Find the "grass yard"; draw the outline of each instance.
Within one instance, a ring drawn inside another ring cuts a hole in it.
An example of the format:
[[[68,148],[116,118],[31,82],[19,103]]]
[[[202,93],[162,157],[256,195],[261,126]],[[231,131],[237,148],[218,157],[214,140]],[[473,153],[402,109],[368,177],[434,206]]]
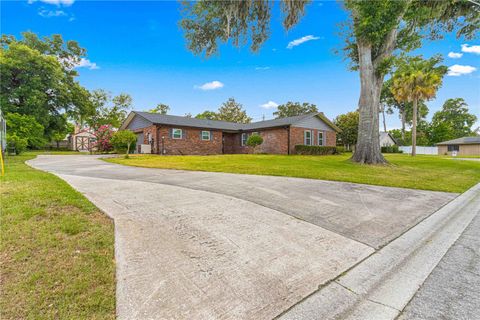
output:
[[[154,168],[175,169],[249,174],[297,177],[351,182],[387,186],[451,192],[463,192],[480,181],[480,162],[472,161],[457,161],[438,156],[419,156],[413,157],[403,154],[387,154],[386,157],[391,164],[387,166],[371,166],[355,164],[349,161],[350,154],[330,156],[295,156],[273,155],[229,155],[207,156],[170,156],[148,155],[133,155],[128,160],[121,157],[104,160],[109,162],[127,165]]]
[[[30,168],[23,162],[36,156],[32,152],[19,156],[11,156],[6,159],[6,175],[0,179],[1,208],[0,223],[1,228],[0,261],[1,278],[0,319],[115,319],[115,275],[113,222],[102,213],[82,195],[71,188],[67,183],[53,175]]]

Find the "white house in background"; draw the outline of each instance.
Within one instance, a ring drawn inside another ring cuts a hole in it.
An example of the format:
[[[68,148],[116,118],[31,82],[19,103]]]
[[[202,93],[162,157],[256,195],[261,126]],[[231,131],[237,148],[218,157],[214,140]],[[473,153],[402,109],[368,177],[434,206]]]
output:
[[[383,147],[397,145],[397,143],[396,141],[390,133],[386,132],[380,132],[380,146]]]

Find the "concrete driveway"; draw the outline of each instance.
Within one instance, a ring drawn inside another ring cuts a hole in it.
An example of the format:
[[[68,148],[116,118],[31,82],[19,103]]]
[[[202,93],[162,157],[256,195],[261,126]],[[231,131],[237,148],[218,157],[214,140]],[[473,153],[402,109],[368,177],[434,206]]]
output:
[[[115,220],[117,273],[117,314],[122,319],[271,319],[289,308],[399,235],[454,198],[454,194],[292,178],[167,170],[127,167],[104,162],[93,156],[41,156],[29,162],[31,166],[57,174],[82,193]]]

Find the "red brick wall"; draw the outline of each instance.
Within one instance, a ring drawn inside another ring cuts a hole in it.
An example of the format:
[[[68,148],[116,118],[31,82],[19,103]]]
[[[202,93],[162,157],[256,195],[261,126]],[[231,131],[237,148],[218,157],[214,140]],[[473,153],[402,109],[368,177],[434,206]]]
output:
[[[199,155],[222,154],[222,131],[210,130],[212,139],[208,141],[201,140],[200,133],[203,129],[179,127],[174,128],[182,129],[184,137],[181,139],[174,139],[170,137],[169,130],[174,127],[159,126],[158,129],[156,142],[154,144],[154,153],[161,153],[162,146],[166,155]],[[144,133],[146,138],[146,127]]]
[[[160,154],[162,149],[162,137],[164,137],[163,142],[163,147],[168,155],[199,155],[222,154],[222,131],[216,130],[211,130],[212,140],[208,141],[202,141],[200,137],[200,133],[203,129],[180,127],[187,136],[182,139],[174,139],[170,137],[169,131],[172,127],[152,125],[143,129],[144,137],[144,143],[147,144],[148,133],[151,133],[154,140],[152,153]],[[261,135],[264,141],[257,149],[257,153],[282,154],[288,154],[288,129],[284,128],[273,128],[255,131]],[[223,150],[225,154],[242,154],[253,153],[253,148],[246,146],[241,146],[241,133],[223,133],[224,143]],[[294,154],[295,145],[304,144],[304,130],[313,130],[313,144],[318,146],[317,137],[318,130],[305,128],[290,127],[290,153]],[[327,146],[336,146],[336,133],[333,131],[324,131]]]
[[[313,139],[313,145],[318,145],[318,131],[323,131],[325,142],[325,146],[336,146],[336,131],[326,131],[314,129],[295,127],[290,127],[290,143],[291,153],[294,154],[295,152],[295,145],[304,145],[304,130],[311,130],[313,133],[312,137]]]
[[[256,152],[258,153],[281,154],[288,154],[288,129],[282,128],[275,128],[269,129],[255,131],[245,132],[249,134],[253,132],[257,132],[263,139],[263,143],[257,147]],[[242,154],[253,153],[253,148],[246,146],[241,146],[241,133],[237,133],[233,134],[225,134],[224,147],[225,153]]]

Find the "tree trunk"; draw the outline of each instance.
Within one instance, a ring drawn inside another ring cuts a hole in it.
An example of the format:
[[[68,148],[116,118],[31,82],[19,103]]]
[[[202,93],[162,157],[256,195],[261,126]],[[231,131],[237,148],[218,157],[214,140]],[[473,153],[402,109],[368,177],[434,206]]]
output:
[[[413,103],[413,107],[412,126],[412,156],[415,156],[416,154],[416,148],[417,124],[417,108],[418,100],[416,99],[414,99]]]
[[[385,113],[385,106],[382,106],[382,114],[383,120],[384,132],[387,132],[386,124]]]
[[[401,134],[403,142],[404,144],[405,142],[405,135],[406,119],[406,112],[407,111],[403,110],[401,112],[401,126],[402,124]]]
[[[371,46],[367,43],[362,41],[358,41],[359,66],[361,85],[361,91],[359,101],[359,116],[358,139],[354,154],[351,159],[356,162],[363,164],[384,164],[386,161],[381,153],[379,135],[379,105],[381,89],[383,84],[383,77],[376,74],[372,59]]]

